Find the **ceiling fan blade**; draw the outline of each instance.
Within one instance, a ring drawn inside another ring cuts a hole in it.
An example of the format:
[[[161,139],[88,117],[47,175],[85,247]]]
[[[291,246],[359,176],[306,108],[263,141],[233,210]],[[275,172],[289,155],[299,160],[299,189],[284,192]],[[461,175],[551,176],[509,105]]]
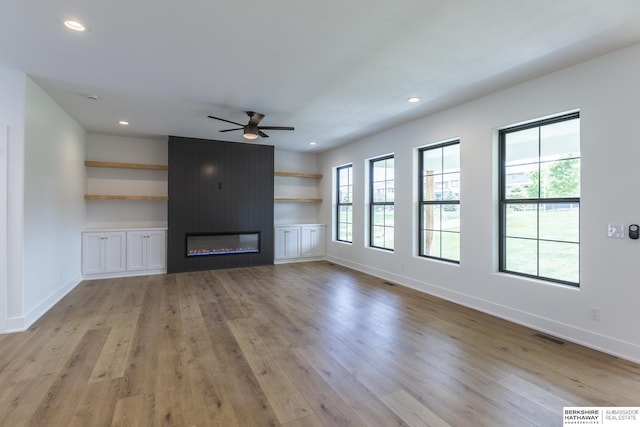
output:
[[[233,124],[240,126],[244,126],[243,124],[235,122],[221,118],[216,117],[209,115],[208,117],[212,119],[214,119],[222,121]]]
[[[265,115],[251,111],[246,111],[247,114],[250,118],[249,125],[253,125],[257,126],[260,122],[265,116]]]
[[[293,131],[294,127],[273,126],[260,126],[259,129],[272,130],[288,130]]]
[[[245,129],[242,126],[241,128],[237,128],[221,130],[218,132],[227,132],[241,130]]]
[[[267,138],[270,136],[260,130],[258,130],[258,134],[263,138]]]

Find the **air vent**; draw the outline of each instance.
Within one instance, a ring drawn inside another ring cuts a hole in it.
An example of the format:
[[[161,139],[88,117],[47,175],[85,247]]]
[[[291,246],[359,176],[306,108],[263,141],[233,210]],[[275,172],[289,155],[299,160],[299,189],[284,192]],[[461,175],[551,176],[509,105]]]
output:
[[[565,342],[557,338],[543,334],[539,333],[535,333],[534,336],[553,343],[556,344],[561,345],[565,344]]]

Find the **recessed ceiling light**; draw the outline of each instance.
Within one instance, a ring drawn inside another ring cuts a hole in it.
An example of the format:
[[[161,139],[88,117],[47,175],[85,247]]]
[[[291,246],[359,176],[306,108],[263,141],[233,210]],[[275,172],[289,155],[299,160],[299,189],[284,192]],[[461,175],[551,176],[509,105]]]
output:
[[[99,99],[99,97],[97,95],[93,94],[86,94],[84,95],[85,99],[86,99],[90,101],[98,101]]]
[[[411,97],[406,100],[410,103],[416,103],[420,101],[422,99],[419,97]]]
[[[86,30],[86,28],[83,24],[76,20],[70,19],[65,19],[63,23],[69,29],[74,30],[72,31],[82,32]]]
[[[124,120],[121,120],[118,122],[119,124],[124,126],[129,125],[129,122]]]
[[[313,146],[317,144],[315,141],[311,141],[310,143],[309,141],[309,145]]]

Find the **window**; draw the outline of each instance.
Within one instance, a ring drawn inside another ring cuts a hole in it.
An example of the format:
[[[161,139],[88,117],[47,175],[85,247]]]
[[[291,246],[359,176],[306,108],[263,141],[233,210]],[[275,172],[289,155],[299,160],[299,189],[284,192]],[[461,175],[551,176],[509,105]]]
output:
[[[352,231],[353,227],[352,214],[352,199],[353,195],[352,172],[352,164],[336,168],[336,240],[351,243],[352,241]]]
[[[460,258],[460,160],[459,141],[456,140],[419,149],[419,211],[419,256],[434,258],[458,263]]]
[[[499,134],[500,156],[500,271],[579,286],[579,220],[580,198],[580,123],[579,112],[501,130]]]
[[[394,250],[394,155],[384,157],[370,160],[370,246],[381,249]]]

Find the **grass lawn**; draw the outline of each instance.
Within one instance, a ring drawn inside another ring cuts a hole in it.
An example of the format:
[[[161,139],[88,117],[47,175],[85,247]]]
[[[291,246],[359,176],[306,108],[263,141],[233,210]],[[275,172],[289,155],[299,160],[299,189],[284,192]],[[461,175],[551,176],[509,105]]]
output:
[[[510,271],[539,276],[576,283],[579,283],[579,208],[572,208],[541,210],[538,216],[536,210],[517,210],[507,207],[506,222],[506,269]]]
[[[535,205],[514,205],[507,208],[506,221],[506,270],[513,272],[527,274],[574,283],[579,283],[579,208],[556,208],[552,205],[541,206],[539,215]],[[437,212],[431,212],[434,218],[432,224],[433,230],[422,230],[423,247],[428,249],[426,255],[459,261],[460,253],[460,218],[459,207],[454,211],[440,210],[438,205]],[[379,224],[374,230],[373,245],[394,249],[394,208],[387,207],[374,210],[374,223]]]

